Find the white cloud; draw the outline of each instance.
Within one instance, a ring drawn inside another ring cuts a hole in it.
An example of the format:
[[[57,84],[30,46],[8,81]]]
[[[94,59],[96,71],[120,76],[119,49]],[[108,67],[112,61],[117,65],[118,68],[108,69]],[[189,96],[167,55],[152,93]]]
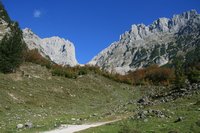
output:
[[[42,14],[40,10],[34,10],[33,15],[36,19],[37,18],[41,17],[41,13]]]

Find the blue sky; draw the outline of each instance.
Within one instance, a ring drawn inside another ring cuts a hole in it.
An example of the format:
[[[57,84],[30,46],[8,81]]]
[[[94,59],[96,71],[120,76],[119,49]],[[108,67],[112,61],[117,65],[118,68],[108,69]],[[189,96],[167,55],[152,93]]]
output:
[[[183,12],[188,10],[195,9],[200,13],[200,0],[2,0],[10,16],[13,20],[17,20],[20,24],[20,27],[23,28],[27,27],[29,28],[38,35],[43,38],[45,37],[58,36],[68,39],[74,43],[76,50],[76,56],[79,63],[86,63],[102,50],[107,47],[113,42],[118,40],[120,35],[126,31],[129,30],[132,24],[136,24],[143,23],[147,25],[152,23],[152,22],[160,17],[171,17],[175,14],[179,14]]]

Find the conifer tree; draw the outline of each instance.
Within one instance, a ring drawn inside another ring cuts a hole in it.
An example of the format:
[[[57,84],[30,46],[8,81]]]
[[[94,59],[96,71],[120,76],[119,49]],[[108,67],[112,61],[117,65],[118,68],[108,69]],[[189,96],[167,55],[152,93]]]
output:
[[[1,18],[8,23],[8,28],[10,28],[10,32],[6,33],[3,38],[0,42],[0,72],[7,73],[15,71],[18,66],[22,63],[23,59],[23,53],[25,49],[26,46],[23,40],[22,32],[19,27],[18,23],[16,22],[11,21],[8,15],[6,15],[7,13],[2,4],[1,2],[0,5],[0,15],[4,14],[5,17]],[[3,19],[7,18],[6,19],[6,20]]]
[[[10,22],[11,20],[8,14],[3,5],[1,1],[0,2],[0,15],[3,20],[7,22]]]
[[[175,66],[175,84],[176,88],[180,88],[184,87],[186,78],[184,70],[184,60],[183,56],[179,56],[174,60],[175,64],[174,62]]]

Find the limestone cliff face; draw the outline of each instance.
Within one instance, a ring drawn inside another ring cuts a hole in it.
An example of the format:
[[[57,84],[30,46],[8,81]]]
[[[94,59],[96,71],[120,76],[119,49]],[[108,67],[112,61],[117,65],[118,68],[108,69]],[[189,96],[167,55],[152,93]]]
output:
[[[38,50],[43,57],[48,57],[49,59],[57,64],[62,65],[66,65],[73,66],[78,65],[78,63],[75,56],[75,48],[72,42],[69,41],[59,37],[54,37],[46,38],[42,39],[31,31],[31,30],[27,28],[23,30],[23,37],[27,45],[30,50],[34,49],[38,49]]]

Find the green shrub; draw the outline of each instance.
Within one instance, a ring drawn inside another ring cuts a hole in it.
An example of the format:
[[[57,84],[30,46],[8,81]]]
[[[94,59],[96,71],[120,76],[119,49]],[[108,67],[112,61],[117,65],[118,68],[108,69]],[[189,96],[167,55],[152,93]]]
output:
[[[191,68],[188,74],[188,80],[192,83],[200,83],[200,70],[199,70],[195,68]]]
[[[88,71],[86,67],[80,67],[78,73],[78,75],[84,75],[88,74]]]
[[[52,72],[51,70],[53,76],[62,76],[68,78],[77,78],[78,74],[77,73],[74,69],[70,67],[66,67],[58,65],[54,65],[52,68]]]

